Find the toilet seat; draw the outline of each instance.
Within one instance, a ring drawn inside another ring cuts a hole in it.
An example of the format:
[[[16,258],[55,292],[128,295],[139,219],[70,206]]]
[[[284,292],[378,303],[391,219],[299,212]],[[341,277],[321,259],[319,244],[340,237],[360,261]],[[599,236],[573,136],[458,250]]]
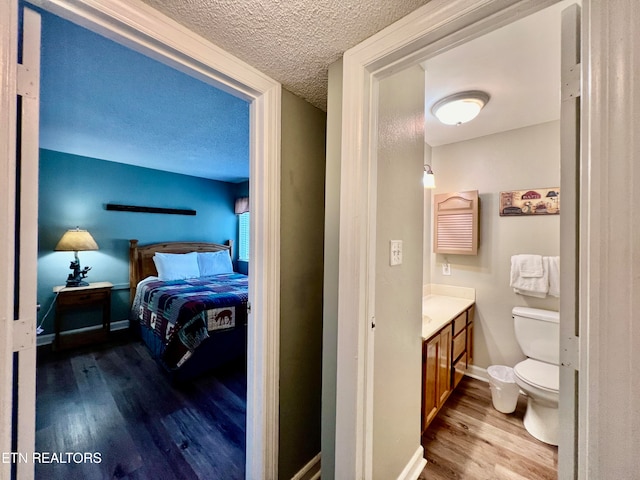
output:
[[[515,375],[522,381],[544,391],[557,394],[559,391],[559,366],[532,359],[527,359],[515,365],[514,370]]]

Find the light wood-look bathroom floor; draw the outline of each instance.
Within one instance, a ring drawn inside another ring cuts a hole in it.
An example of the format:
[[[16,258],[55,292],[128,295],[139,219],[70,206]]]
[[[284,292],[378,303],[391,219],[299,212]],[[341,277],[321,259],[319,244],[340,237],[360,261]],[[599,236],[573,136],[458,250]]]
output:
[[[557,479],[557,448],[538,441],[525,430],[522,421],[526,407],[526,399],[521,396],[514,414],[502,414],[493,408],[489,384],[466,376],[452,394],[422,437],[427,465],[418,480],[453,480],[457,479],[474,480],[538,480]]]

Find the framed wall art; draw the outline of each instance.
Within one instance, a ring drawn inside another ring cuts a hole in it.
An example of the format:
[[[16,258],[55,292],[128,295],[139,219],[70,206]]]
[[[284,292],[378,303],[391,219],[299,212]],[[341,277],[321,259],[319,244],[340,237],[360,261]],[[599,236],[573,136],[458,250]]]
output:
[[[551,188],[541,188],[500,192],[499,212],[500,216],[525,216],[548,215],[555,215],[560,213],[560,187],[553,187]]]

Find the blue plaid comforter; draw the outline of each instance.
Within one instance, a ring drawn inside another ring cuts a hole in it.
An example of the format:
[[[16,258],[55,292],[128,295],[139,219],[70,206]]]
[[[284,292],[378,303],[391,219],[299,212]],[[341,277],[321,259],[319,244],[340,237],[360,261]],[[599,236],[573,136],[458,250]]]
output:
[[[185,361],[199,344],[208,337],[207,311],[224,307],[240,306],[245,308],[248,300],[248,276],[236,273],[229,273],[190,279],[170,281],[162,281],[153,277],[141,281],[138,285],[131,312],[131,320],[151,330],[160,341],[161,351],[152,352],[165,361],[167,368],[175,368]],[[170,360],[165,354],[167,349],[181,352],[178,359],[173,353]],[[177,347],[171,348],[175,343]]]

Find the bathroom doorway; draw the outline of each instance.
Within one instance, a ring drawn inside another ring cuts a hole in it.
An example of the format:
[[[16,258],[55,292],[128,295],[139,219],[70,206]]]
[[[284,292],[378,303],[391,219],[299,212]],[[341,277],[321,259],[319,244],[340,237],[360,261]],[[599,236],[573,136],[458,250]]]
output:
[[[484,11],[480,8],[467,16],[453,13],[455,6],[444,12],[435,7],[430,11],[428,5],[388,34],[385,39],[393,38],[396,33],[396,49],[389,47],[392,40],[384,41],[380,38],[378,46],[373,39],[351,55],[345,55],[343,95],[350,100],[343,111],[342,125],[356,125],[347,137],[343,131],[342,193],[350,192],[341,203],[342,218],[363,218],[360,228],[351,228],[341,244],[341,281],[353,286],[339,301],[339,318],[357,318],[359,324],[371,327],[345,333],[350,340],[342,344],[344,350],[338,352],[338,419],[340,419],[342,401],[351,408],[354,403],[363,414],[355,421],[364,427],[360,430],[356,428],[356,442],[361,441],[362,448],[354,454],[356,472],[371,472],[373,444],[376,433],[371,428],[371,419],[376,415],[373,404],[379,405],[373,394],[373,385],[386,383],[374,365],[379,339],[374,350],[373,329],[380,323],[375,306],[376,265],[371,263],[371,252],[377,243],[384,243],[386,239],[376,237],[376,197],[380,189],[370,186],[376,185],[377,139],[374,128],[379,128],[376,98],[380,84],[384,79],[459,45],[540,10],[557,2],[533,3],[535,2],[515,2],[505,9],[494,5]],[[352,425],[341,425],[338,421],[337,434],[337,452],[341,451],[340,438],[354,440]],[[353,382],[353,388],[341,383],[341,366],[358,373],[360,382]],[[544,121],[537,134],[561,136],[559,126]],[[422,456],[419,448],[411,457],[405,471],[411,472],[417,469]],[[425,26],[419,41],[410,38],[417,38],[419,19],[430,18],[429,26]],[[347,348],[353,345],[361,354],[352,361],[347,360]],[[448,23],[451,29],[442,32],[435,26]],[[337,453],[337,472],[343,465],[348,468]],[[539,181],[560,181],[558,170],[555,178],[550,180],[540,177]],[[508,355],[516,355],[517,346],[514,342]],[[556,245],[559,241],[559,227],[555,226]],[[461,261],[461,270],[468,269],[470,264]],[[412,393],[414,386],[408,379],[406,384]],[[347,298],[363,299],[357,305]],[[458,168],[458,177],[468,174]],[[564,463],[573,469],[572,459]],[[402,311],[408,311],[407,305],[401,305]],[[385,408],[385,416],[394,416]],[[410,26],[416,27],[412,32],[406,30]],[[347,163],[344,158],[357,159]],[[356,272],[353,277],[348,276],[350,271]],[[563,220],[570,218],[568,214],[563,216]],[[510,319],[509,308],[505,316]],[[381,332],[376,328],[376,338]],[[508,286],[508,274],[504,283]],[[363,276],[367,281],[359,283]],[[436,266],[430,266],[431,273]],[[489,265],[481,265],[488,270]],[[343,269],[343,257],[346,261]]]
[[[487,368],[491,365],[515,366],[525,358],[515,335],[511,309],[520,306],[552,311],[560,311],[559,290],[535,292],[530,295],[516,294],[510,286],[511,256],[525,253],[548,257],[560,257],[561,217],[558,209],[543,210],[547,200],[542,193],[536,215],[502,215],[500,209],[501,195],[515,190],[534,191],[544,188],[556,195],[561,194],[561,104],[560,97],[562,12],[574,2],[563,1],[501,27],[425,60],[421,65],[425,71],[425,164],[431,168],[436,179],[436,188],[425,188],[424,235],[424,266],[423,285],[471,288],[476,292],[472,334],[473,362],[467,366],[466,374],[488,382]],[[434,198],[454,192],[478,191],[480,207],[478,251],[471,255],[434,253],[434,227],[432,223],[437,207]],[[486,103],[476,118],[460,125],[446,125],[436,119],[432,109],[443,98],[464,91],[486,92]],[[553,205],[559,205],[558,196],[553,196]]]

